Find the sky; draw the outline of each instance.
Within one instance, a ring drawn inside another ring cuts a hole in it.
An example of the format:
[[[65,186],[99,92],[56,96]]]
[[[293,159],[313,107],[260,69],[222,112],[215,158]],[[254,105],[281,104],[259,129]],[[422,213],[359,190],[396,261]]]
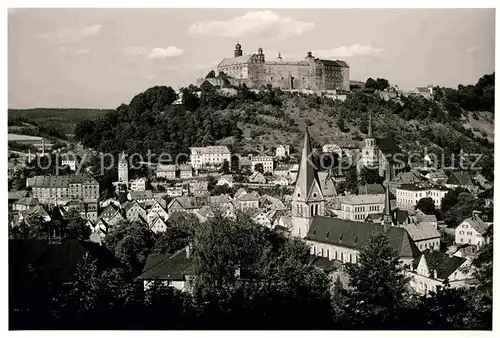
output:
[[[495,9],[489,9],[251,9],[8,9],[8,108],[60,107],[65,108],[116,108],[122,103],[128,103],[137,94],[155,85],[165,85],[175,88],[196,83],[196,79],[204,76],[224,58],[233,56],[235,43],[240,42],[244,54],[257,52],[258,47],[263,48],[267,60],[275,60],[280,52],[284,60],[302,60],[310,50],[317,57],[345,60],[349,64],[351,80],[365,81],[369,77],[383,77],[404,90],[429,84],[455,87],[459,84],[475,84],[480,76],[494,71]]]

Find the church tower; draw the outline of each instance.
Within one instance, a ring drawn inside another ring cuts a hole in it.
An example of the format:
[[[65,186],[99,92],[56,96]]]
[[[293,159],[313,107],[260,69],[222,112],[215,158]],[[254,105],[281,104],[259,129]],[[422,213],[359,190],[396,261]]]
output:
[[[258,58],[261,63],[264,63],[265,61],[265,55],[263,53],[263,49],[260,47],[259,46],[258,53]]]
[[[122,152],[118,164],[118,178],[119,182],[122,182],[128,184],[128,163],[124,152]]]
[[[235,47],[234,56],[235,57],[239,57],[243,55],[242,52],[243,54],[241,47],[241,46],[238,41]]]
[[[298,237],[304,238],[307,234],[311,220],[315,216],[325,216],[325,203],[323,194],[320,187],[317,171],[312,161],[312,150],[309,139],[309,134],[306,128],[303,145],[300,165],[298,174],[292,199],[292,235]]]
[[[376,141],[373,135],[372,126],[372,118],[371,111],[369,115],[368,132],[367,136],[364,142],[364,147],[362,151],[363,165],[368,168],[372,169],[378,167],[378,148],[376,144]]]

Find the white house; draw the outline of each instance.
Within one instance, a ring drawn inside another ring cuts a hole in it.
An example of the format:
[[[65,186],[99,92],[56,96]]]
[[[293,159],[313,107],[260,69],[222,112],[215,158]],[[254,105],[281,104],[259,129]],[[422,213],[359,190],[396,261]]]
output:
[[[325,144],[322,148],[322,152],[325,153],[333,153],[338,155],[340,159],[342,156],[342,149],[339,145],[335,144]]]
[[[191,178],[193,175],[193,169],[191,165],[180,165],[179,168],[180,174],[180,178],[183,179]]]
[[[288,145],[280,145],[276,148],[275,155],[278,158],[284,158],[290,155],[290,146]]]
[[[440,241],[441,235],[437,228],[434,224],[427,222],[419,222],[421,223],[403,225],[403,228],[405,228],[416,245],[419,249],[421,251],[428,249],[440,251]]]
[[[156,177],[160,178],[171,179],[175,179],[176,177],[176,165],[170,164],[172,165],[168,165],[158,164],[156,172]]]
[[[478,247],[490,242],[490,238],[486,237],[486,233],[488,226],[477,216],[475,215],[471,217],[464,220],[461,224],[456,227],[455,232],[455,244],[468,244],[475,245]]]
[[[421,294],[425,294],[431,291],[436,291],[438,286],[443,286],[446,279],[452,288],[465,287],[474,283],[474,279],[472,275],[472,269],[466,269],[470,267],[470,260],[437,251],[426,250],[415,260],[411,270],[406,270],[405,273],[410,278],[410,286],[417,292]]]
[[[417,204],[420,199],[425,198],[432,198],[436,207],[436,208],[440,209],[441,205],[442,198],[448,193],[449,189],[444,187],[438,186],[431,186],[420,184],[404,184],[396,188],[396,194],[397,207],[404,210],[413,210]]]
[[[76,170],[76,166],[77,160],[75,155],[73,154],[66,154],[62,156],[62,160],[61,162],[62,166],[67,166],[73,171],[74,171]]]
[[[131,181],[130,184],[130,190],[133,191],[145,191],[146,189],[146,185],[147,179],[145,178],[138,178],[136,179]]]
[[[229,185],[227,186],[232,187],[233,185],[233,176],[229,174],[225,174],[227,175],[221,175],[218,180],[216,184],[216,185],[220,186],[225,185]]]
[[[161,232],[165,232],[167,228],[167,224],[166,223],[162,217],[158,216],[149,224],[150,228],[151,231],[155,233]]]
[[[258,164],[262,164],[264,173],[273,173],[274,165],[274,160],[272,156],[263,155],[259,155],[257,156],[253,156],[251,159],[251,166],[253,171],[255,171],[255,166]]]
[[[227,146],[209,146],[205,147],[194,147],[190,148],[191,152],[190,159],[191,164],[194,169],[199,169],[203,167],[212,166],[221,166],[226,160],[230,165],[231,161],[231,154]]]
[[[167,221],[169,217],[168,213],[167,212],[163,206],[158,202],[157,202],[151,206],[152,207],[147,210],[146,219],[146,220],[150,225],[154,219],[159,216],[160,217],[165,221]]]
[[[248,180],[249,180],[250,183],[255,183],[262,184],[266,183],[266,179],[263,174],[257,171],[254,171],[250,176]]]
[[[373,195],[353,195],[343,196],[339,197],[340,207],[339,218],[344,219],[355,221],[363,222],[369,214],[383,213],[384,208],[385,194],[375,194]]]

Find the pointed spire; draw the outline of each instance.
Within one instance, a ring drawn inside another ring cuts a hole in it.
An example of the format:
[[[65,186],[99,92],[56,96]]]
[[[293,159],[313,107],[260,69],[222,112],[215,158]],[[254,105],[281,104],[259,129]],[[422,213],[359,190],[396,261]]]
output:
[[[309,193],[314,181],[317,180],[317,172],[312,161],[312,150],[309,138],[308,128],[306,127],[303,144],[300,165],[296,183],[296,188],[298,187],[304,196],[302,197],[305,199]]]
[[[367,137],[369,138],[373,138],[372,125],[372,116],[370,111],[369,116],[368,132]]]

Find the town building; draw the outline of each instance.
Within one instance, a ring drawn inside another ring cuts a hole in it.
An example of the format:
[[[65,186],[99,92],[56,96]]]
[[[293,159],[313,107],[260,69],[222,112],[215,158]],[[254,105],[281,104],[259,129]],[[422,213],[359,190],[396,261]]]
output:
[[[380,213],[383,211],[385,200],[385,194],[376,194],[372,195],[353,195],[343,196],[339,197],[340,207],[339,214],[339,218],[353,221],[364,222],[367,216],[371,214],[375,214]]]
[[[415,260],[411,270],[406,270],[405,273],[410,279],[410,286],[417,292],[421,294],[425,294],[431,291],[436,292],[438,286],[443,287],[447,282],[453,288],[466,287],[474,284],[474,279],[472,275],[472,269],[470,269],[470,260],[455,256],[451,256],[443,252],[432,250],[426,250]]]
[[[124,152],[122,152],[118,164],[118,181],[122,183],[128,184],[128,162]]]
[[[196,181],[194,182],[190,182],[188,187],[189,191],[188,189],[189,194],[195,197],[203,197],[207,195],[208,193],[208,181]]]
[[[265,184],[266,182],[266,178],[263,174],[258,171],[255,171],[249,176],[248,180],[250,183]]]
[[[176,178],[176,172],[177,168],[176,165],[170,164],[171,165],[158,164],[156,172],[156,176],[157,178],[174,179]]]
[[[150,207],[147,211],[146,218],[146,220],[148,224],[152,224],[154,220],[158,217],[161,217],[164,221],[168,221],[169,216],[167,212],[163,206],[157,201],[157,202]]]
[[[227,185],[228,187],[232,187],[233,185],[233,176],[230,174],[226,174],[220,176],[216,184],[216,185],[220,186]]]
[[[480,247],[488,243],[491,239],[486,235],[488,228],[485,222],[482,221],[481,218],[474,214],[473,216],[464,220],[461,224],[456,227],[455,232],[455,243],[459,245],[462,244],[467,244],[474,245]]]
[[[33,177],[30,183],[32,188],[32,197],[38,199],[43,204],[59,204],[63,205],[72,199],[78,199],[88,203],[97,203],[100,196],[99,183],[93,178],[83,174],[78,175],[46,176],[37,176]]]
[[[413,210],[416,206],[419,200],[423,198],[432,198],[437,209],[441,208],[441,202],[444,196],[448,193],[449,189],[444,187],[436,186],[432,186],[425,184],[405,184],[407,185],[402,185],[396,188],[396,194],[397,207],[404,210]]]
[[[368,127],[368,132],[364,142],[364,146],[361,152],[361,156],[357,164],[357,169],[359,174],[363,167],[370,169],[377,169],[379,172],[379,176],[385,177],[385,171],[387,167],[391,170],[390,177],[395,177],[401,172],[403,172],[406,166],[406,158],[401,149],[397,144],[395,140],[388,138],[375,138],[373,134],[372,125],[372,118],[370,112]]]
[[[184,197],[179,197],[174,199],[169,203],[168,207],[168,211],[171,215],[175,212],[180,212],[193,213],[197,211],[202,207],[203,207],[203,204],[198,202],[196,198],[183,196]]]
[[[131,181],[130,184],[130,190],[133,191],[145,191],[146,189],[147,179],[145,178],[138,178],[136,179]]]
[[[441,235],[436,226],[429,222],[422,222],[418,223],[414,223],[405,225],[402,227],[405,228],[416,245],[420,251],[428,250],[427,249],[439,251],[440,249],[440,241]]]
[[[180,177],[181,179],[185,179],[192,178],[193,176],[193,167],[190,165],[180,165],[179,167]]]
[[[163,218],[159,216],[158,215],[150,224],[150,230],[155,233],[164,232],[167,230],[167,225]]]
[[[209,167],[222,166],[225,160],[231,165],[231,154],[227,146],[208,146],[206,147],[191,147],[190,150],[191,150],[190,161],[192,166],[195,170],[200,169],[204,167]]]
[[[322,151],[324,153],[328,153],[337,154],[339,158],[342,158],[342,148],[337,144],[325,144],[324,146],[323,144]]]
[[[137,221],[142,222],[146,220],[146,217],[147,213],[145,207],[135,200],[134,201],[130,201],[125,203],[124,208],[123,208],[125,212],[126,218],[131,221]]]
[[[285,158],[290,155],[290,145],[280,145],[276,148],[275,153],[275,157],[281,159]]]
[[[475,184],[472,182],[472,178],[468,172],[464,171],[459,171],[457,172],[451,172],[450,175],[446,181],[444,185],[449,188],[451,189],[455,189],[459,187],[467,189],[473,193],[476,189]]]
[[[256,209],[255,210],[259,209],[259,205],[260,197],[258,193],[256,192],[252,192],[250,193],[246,193],[240,196],[239,195],[237,201],[235,198],[235,201],[239,210],[244,211],[252,209]]]
[[[258,155],[256,156],[252,156],[251,161],[251,166],[253,171],[256,171],[256,165],[261,164],[263,168],[263,173],[273,173],[274,165],[274,160],[272,156],[262,155]]]
[[[77,160],[76,155],[72,154],[63,154],[61,158],[61,165],[63,166],[67,166],[71,169],[69,170],[75,171],[76,169]]]
[[[243,55],[243,51],[239,43],[235,46],[234,57],[230,58],[224,58],[217,66],[216,71],[219,77],[214,79],[203,79],[203,80],[220,81],[214,83],[222,86],[222,80],[236,86],[244,84],[250,88],[259,88],[262,86],[272,85],[272,87],[292,90],[297,89],[321,91],[333,90],[338,91],[350,91],[349,67],[345,61],[337,60],[328,60],[316,58],[309,51],[303,61],[287,61],[282,58],[280,53],[275,61],[266,61],[262,48],[259,48],[256,54],[251,54]],[[221,72],[225,75],[220,76]]]
[[[12,210],[17,211],[24,211],[33,208],[40,203],[36,198],[27,197],[23,197],[15,201],[12,206]]]

